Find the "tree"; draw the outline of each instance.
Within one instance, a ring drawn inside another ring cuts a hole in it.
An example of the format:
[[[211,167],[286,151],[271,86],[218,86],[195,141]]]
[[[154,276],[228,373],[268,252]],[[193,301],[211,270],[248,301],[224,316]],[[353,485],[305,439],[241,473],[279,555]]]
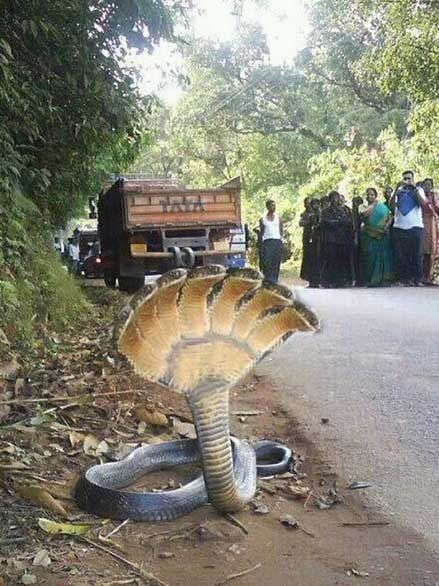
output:
[[[161,38],[173,39],[173,18],[183,10],[183,3],[178,1],[146,0],[140,1],[98,0],[92,3],[75,0],[67,3],[55,0],[49,3],[39,0],[5,0],[0,6],[0,105],[3,115],[0,127],[0,144],[2,148],[2,177],[0,187],[4,198],[14,188],[32,199],[52,224],[61,225],[82,206],[86,196],[95,193],[101,176],[133,160],[145,129],[144,122],[148,109],[148,101],[141,97],[135,86],[133,75],[122,63],[128,48],[152,49]]]
[[[414,104],[421,104],[428,100],[437,100],[439,89],[439,6],[436,0],[355,0],[355,4],[365,17],[372,20],[374,35],[382,41],[370,45],[364,56],[361,73],[364,79],[373,79],[386,96],[397,93],[407,98]]]

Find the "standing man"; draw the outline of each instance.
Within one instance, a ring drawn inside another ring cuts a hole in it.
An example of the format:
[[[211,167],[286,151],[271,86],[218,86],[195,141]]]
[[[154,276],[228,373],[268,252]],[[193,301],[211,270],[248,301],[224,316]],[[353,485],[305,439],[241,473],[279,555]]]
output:
[[[266,200],[266,206],[267,212],[260,220],[260,233],[262,242],[260,251],[261,269],[264,275],[265,280],[272,283],[278,282],[283,246],[282,242],[283,234],[283,222],[276,212],[276,203],[272,200]]]
[[[424,228],[422,212],[422,206],[427,201],[422,187],[415,186],[413,171],[409,170],[402,173],[402,183],[398,185],[390,199],[389,203],[394,212],[394,221],[392,234],[393,240],[395,268],[397,281],[404,285],[410,285],[421,286],[423,275],[423,244]]]
[[[79,262],[80,258],[79,253],[79,241],[75,236],[69,244],[68,250],[71,263],[71,273],[75,275],[79,275]]]

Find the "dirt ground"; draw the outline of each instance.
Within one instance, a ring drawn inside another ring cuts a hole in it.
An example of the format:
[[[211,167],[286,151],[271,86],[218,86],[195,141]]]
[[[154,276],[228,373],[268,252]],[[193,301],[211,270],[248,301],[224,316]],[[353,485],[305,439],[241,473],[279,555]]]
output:
[[[260,481],[256,497],[246,510],[231,517],[221,517],[208,505],[177,521],[160,523],[110,522],[82,513],[71,498],[71,490],[81,470],[93,463],[118,459],[140,444],[157,442],[191,433],[190,416],[183,397],[139,379],[112,352],[109,330],[114,308],[121,304],[118,294],[95,291],[90,294],[97,305],[97,315],[81,333],[66,332],[62,339],[52,339],[33,368],[0,378],[0,490],[2,505],[0,512],[0,585],[33,584],[52,586],[81,586],[139,584],[178,586],[253,585],[344,586],[360,583],[386,586],[433,586],[439,584],[439,563],[418,536],[405,533],[362,501],[364,489],[352,490],[320,456],[317,448],[301,433],[300,422],[295,421],[281,407],[278,393],[269,380],[251,376],[231,396],[232,430],[240,438],[279,440],[294,449],[295,463],[293,473]],[[151,474],[140,486],[166,490],[187,479],[195,471],[188,469]],[[89,525],[84,535],[50,534],[41,518],[64,525],[60,529]],[[288,514],[290,526],[281,523]]]

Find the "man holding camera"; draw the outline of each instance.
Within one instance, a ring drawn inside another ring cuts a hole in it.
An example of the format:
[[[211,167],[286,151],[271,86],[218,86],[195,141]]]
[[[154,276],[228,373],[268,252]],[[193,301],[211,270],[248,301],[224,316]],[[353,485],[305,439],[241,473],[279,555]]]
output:
[[[397,280],[402,285],[422,286],[423,268],[423,237],[424,229],[422,213],[422,206],[426,200],[422,187],[415,185],[413,171],[409,170],[402,173],[402,182],[398,185],[390,199],[390,206],[394,211],[393,238],[394,262]]]

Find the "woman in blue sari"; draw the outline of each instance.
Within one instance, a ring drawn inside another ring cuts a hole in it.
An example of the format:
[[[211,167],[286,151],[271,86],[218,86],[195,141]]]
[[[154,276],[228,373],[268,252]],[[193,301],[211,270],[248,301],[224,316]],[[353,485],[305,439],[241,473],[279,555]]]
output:
[[[362,267],[363,271],[364,284],[368,286],[379,286],[390,284],[393,279],[392,266],[392,261],[389,230],[392,220],[391,212],[385,204],[378,201],[378,194],[376,188],[368,188],[366,191],[366,197],[368,204],[367,208],[361,212],[361,218],[363,223],[360,236],[361,240]]]

